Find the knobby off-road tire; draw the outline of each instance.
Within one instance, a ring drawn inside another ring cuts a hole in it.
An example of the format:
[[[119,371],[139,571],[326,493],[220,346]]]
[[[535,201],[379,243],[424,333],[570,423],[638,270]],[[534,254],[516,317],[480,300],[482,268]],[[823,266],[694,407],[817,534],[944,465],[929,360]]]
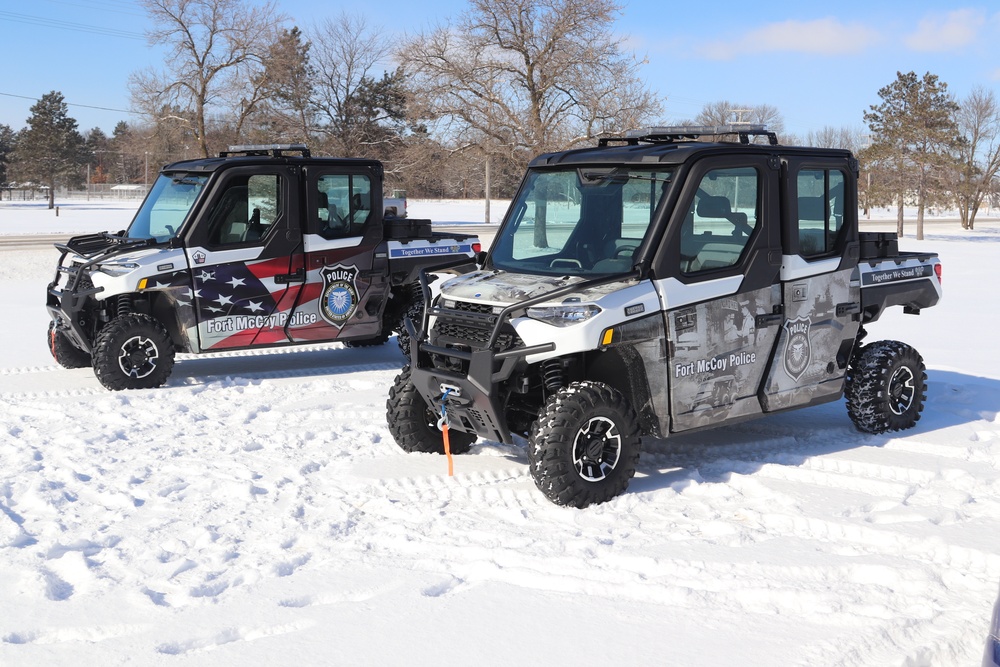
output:
[[[410,302],[397,322],[393,323],[393,327],[397,334],[397,342],[400,350],[409,360],[411,340],[406,330],[405,323],[406,318],[412,320],[415,328],[419,328],[425,305],[422,288],[418,282],[409,285],[403,293]],[[435,275],[428,275],[428,283],[433,283],[439,277]]]
[[[390,331],[384,330],[377,335],[371,338],[348,341],[344,342],[345,347],[351,348],[374,347],[384,345],[387,341],[390,335]]]
[[[174,346],[166,329],[157,320],[147,315],[134,313],[119,316],[107,324],[98,335],[93,349],[93,363],[95,374],[103,386],[112,391],[160,387],[171,373],[174,362],[175,352]]]
[[[538,488],[554,503],[580,508],[607,501],[624,492],[634,474],[640,453],[640,433],[636,414],[620,392],[603,383],[586,381],[573,383],[552,395],[540,411],[531,428],[527,450],[530,471]]]
[[[415,328],[419,327],[420,322],[423,315],[424,307],[423,295],[418,293],[413,303],[409,306],[404,315],[399,321],[396,326],[397,333],[397,340],[400,351],[409,359],[412,341],[406,330],[405,323],[406,318],[413,321]]]
[[[91,355],[78,348],[71,343],[67,336],[57,329],[53,320],[49,323],[47,340],[50,352],[57,363],[64,368],[71,369],[90,367],[92,363]]]
[[[430,409],[411,381],[410,366],[406,365],[396,377],[386,404],[388,429],[399,447],[405,451],[412,453],[418,452],[444,454],[443,433],[437,429],[437,422],[440,416],[439,410]],[[449,445],[452,454],[463,454],[469,451],[478,436],[449,428]]]
[[[848,414],[859,431],[875,434],[903,430],[913,427],[920,418],[926,396],[926,374],[923,360],[914,348],[897,341],[877,341],[862,348],[852,359],[845,386]]]

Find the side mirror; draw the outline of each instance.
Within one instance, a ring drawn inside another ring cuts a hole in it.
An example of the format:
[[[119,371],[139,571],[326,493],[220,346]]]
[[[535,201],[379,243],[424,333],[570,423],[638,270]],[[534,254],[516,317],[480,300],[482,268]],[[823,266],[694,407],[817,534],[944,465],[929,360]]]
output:
[[[483,267],[485,263],[488,256],[488,252],[483,250],[475,254],[475,261],[478,266]]]

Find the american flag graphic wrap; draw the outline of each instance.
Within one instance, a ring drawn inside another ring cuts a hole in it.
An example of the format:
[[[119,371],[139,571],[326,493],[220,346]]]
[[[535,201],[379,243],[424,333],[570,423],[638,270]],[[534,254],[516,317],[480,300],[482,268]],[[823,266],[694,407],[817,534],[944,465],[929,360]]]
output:
[[[179,303],[190,306],[197,317],[198,336],[203,350],[212,350],[296,342],[330,340],[337,338],[343,325],[333,326],[320,317],[320,301],[323,284],[320,268],[304,273],[303,256],[294,256],[291,267],[287,257],[265,260],[193,267],[190,286]],[[296,275],[292,282],[288,282],[288,275]]]

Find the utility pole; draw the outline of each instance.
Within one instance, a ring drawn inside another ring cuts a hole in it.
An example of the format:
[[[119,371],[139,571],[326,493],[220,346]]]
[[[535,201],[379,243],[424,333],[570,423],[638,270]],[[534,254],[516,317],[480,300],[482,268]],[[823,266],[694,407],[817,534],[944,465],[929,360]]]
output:
[[[488,225],[491,221],[490,204],[491,180],[490,158],[488,154],[485,161],[485,221]]]

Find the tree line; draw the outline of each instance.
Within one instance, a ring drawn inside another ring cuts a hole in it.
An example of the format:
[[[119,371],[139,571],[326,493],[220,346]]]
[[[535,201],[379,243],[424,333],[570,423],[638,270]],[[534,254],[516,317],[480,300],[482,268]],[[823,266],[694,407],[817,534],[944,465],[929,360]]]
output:
[[[304,31],[293,25],[271,0],[256,5],[240,0],[139,0],[151,19],[150,42],[169,46],[164,65],[133,72],[128,85],[136,123],[119,122],[110,137],[97,127],[81,135],[61,94],[52,90],[32,106],[26,128],[18,132],[0,124],[0,184],[32,182],[48,186],[52,206],[55,187],[99,183],[148,183],[162,165],[181,159],[212,155],[234,144],[306,143],[317,155],[379,158],[386,166],[387,186],[405,190],[413,197],[470,198],[512,196],[527,160],[540,153],[593,144],[597,139],[655,123],[663,104],[639,76],[643,62],[612,30],[624,6],[615,0],[473,0],[453,22],[398,39],[359,15],[342,13]],[[785,133],[780,111],[769,105],[741,105],[723,101],[707,104],[695,118],[682,121],[705,125],[760,123],[779,134],[782,143],[847,148],[859,156],[863,206],[896,206],[901,235],[903,205],[918,207],[917,236],[921,236],[924,210],[930,205],[958,209],[965,228],[973,228],[976,214],[986,204],[997,204],[1000,161],[1000,107],[992,91],[980,88],[963,100],[955,100],[935,75],[908,72],[877,92],[881,101],[863,114],[867,129],[824,128],[801,138]]]

